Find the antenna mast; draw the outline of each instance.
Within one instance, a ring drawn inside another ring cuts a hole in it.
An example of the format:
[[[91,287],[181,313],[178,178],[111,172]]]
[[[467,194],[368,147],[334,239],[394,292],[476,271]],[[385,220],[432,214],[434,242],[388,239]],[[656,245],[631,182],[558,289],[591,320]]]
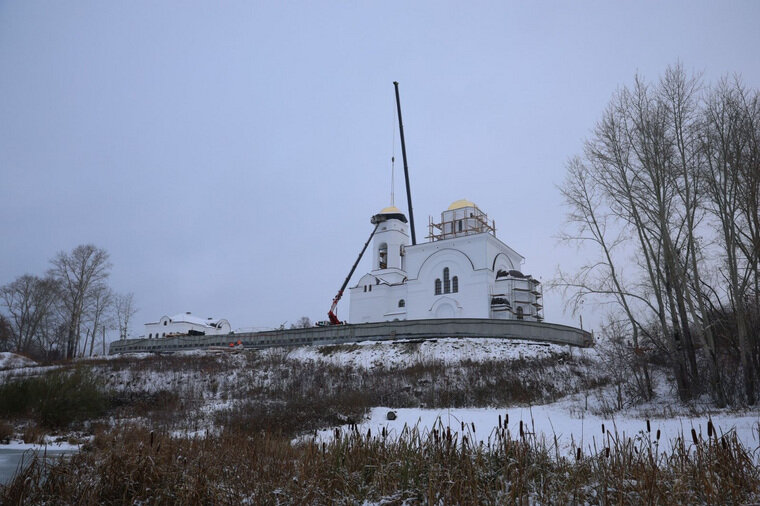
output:
[[[414,222],[411,196],[407,160],[405,145],[404,133],[399,95],[398,82],[394,80],[395,93],[399,125],[401,143],[405,177],[407,198],[412,241],[412,245],[416,245],[416,238]]]

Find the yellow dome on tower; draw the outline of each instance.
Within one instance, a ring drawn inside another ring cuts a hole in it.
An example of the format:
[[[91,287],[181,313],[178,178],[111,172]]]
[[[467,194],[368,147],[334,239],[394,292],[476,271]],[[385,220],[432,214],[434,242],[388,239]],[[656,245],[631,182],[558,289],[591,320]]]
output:
[[[402,214],[400,210],[396,207],[394,206],[390,206],[383,209],[378,213],[381,214]]]
[[[454,201],[448,208],[448,210],[454,210],[469,207],[477,207],[474,203],[466,199],[461,199]]]

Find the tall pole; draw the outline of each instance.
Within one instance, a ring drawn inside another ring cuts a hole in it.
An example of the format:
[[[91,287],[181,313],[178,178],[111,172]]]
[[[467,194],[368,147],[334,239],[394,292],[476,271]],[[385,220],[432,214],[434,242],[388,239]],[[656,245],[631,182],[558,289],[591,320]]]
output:
[[[399,125],[401,144],[404,167],[405,180],[410,224],[412,240],[412,245],[416,245],[416,238],[412,204],[408,169],[403,126],[400,102],[399,93],[398,82],[394,81],[395,92]]]

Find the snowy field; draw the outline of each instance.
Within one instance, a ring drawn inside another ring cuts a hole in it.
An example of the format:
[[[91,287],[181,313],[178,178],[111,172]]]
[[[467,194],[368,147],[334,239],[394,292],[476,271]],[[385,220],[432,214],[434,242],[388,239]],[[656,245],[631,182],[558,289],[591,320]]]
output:
[[[454,433],[485,444],[493,437],[500,421],[509,420],[508,428],[513,437],[519,437],[521,420],[525,432],[554,449],[555,440],[562,455],[572,455],[579,446],[585,452],[594,453],[594,448],[603,448],[611,437],[623,440],[632,438],[651,443],[661,450],[670,450],[680,437],[689,446],[692,440],[692,427],[701,438],[707,439],[707,423],[710,418],[719,435],[734,433],[747,448],[754,450],[755,458],[760,461],[760,410],[738,413],[708,409],[703,406],[681,406],[668,386],[661,382],[657,389],[657,397],[653,402],[625,410],[608,417],[592,414],[601,412],[600,400],[605,391],[590,392],[587,396],[576,395],[545,405],[499,408],[455,408],[441,409],[376,407],[357,429],[362,433],[381,434],[384,428],[389,437],[397,437],[405,428],[415,428],[424,435],[434,428],[450,429]],[[529,357],[546,358],[568,355],[586,358],[596,365],[598,358],[597,351],[558,345],[494,339],[442,339],[423,342],[412,348],[385,343],[369,342],[334,347],[303,347],[289,352],[289,358],[304,361],[321,361],[333,364],[369,368],[378,366],[397,367],[416,362],[442,361],[451,365],[464,361],[503,360],[507,362]],[[334,428],[317,432],[317,439],[328,440],[334,436]],[[396,420],[387,420],[388,411],[394,411]],[[689,415],[695,410],[705,413],[699,416]],[[350,426],[342,426],[341,431],[351,430]],[[665,412],[673,415],[664,417]]]
[[[434,429],[450,430],[461,441],[463,434],[471,441],[486,444],[490,441],[495,441],[497,427],[506,420],[513,439],[519,438],[521,420],[528,438],[534,436],[554,452],[556,443],[560,454],[568,457],[575,454],[576,448],[580,447],[587,454],[595,454],[597,450],[609,446],[609,438],[623,440],[632,438],[651,443],[663,451],[669,451],[680,437],[685,441],[687,447],[691,445],[691,429],[694,428],[699,436],[706,440],[708,417],[681,416],[670,418],[650,419],[650,432],[647,431],[647,420],[623,415],[608,418],[585,414],[576,417],[573,406],[568,406],[566,401],[539,406],[498,409],[492,408],[426,409],[407,408],[395,409],[380,407],[372,409],[369,418],[357,426],[360,433],[382,434],[384,429],[390,438],[398,437],[406,429],[415,428],[424,436]],[[747,448],[753,451],[758,460],[760,412],[743,414],[716,413],[710,417],[719,436],[733,432]],[[334,437],[334,429],[317,432],[317,439],[325,441]],[[387,420],[388,411],[393,411],[398,417],[394,420]],[[351,427],[343,426],[340,430],[349,431]],[[660,430],[660,441],[656,439]]]

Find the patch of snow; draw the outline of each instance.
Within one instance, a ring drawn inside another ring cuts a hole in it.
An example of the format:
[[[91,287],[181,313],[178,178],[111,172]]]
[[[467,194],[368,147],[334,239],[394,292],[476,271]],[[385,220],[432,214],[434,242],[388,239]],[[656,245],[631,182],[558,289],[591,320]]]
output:
[[[587,349],[555,344],[491,338],[446,338],[437,340],[421,341],[366,341],[353,344],[306,346],[292,349],[288,353],[287,358],[305,362],[324,362],[342,366],[350,366],[368,369],[376,366],[395,367],[419,363],[438,361],[451,364],[467,361],[482,362],[488,360],[515,360],[525,358],[546,358],[568,353],[581,356],[596,356],[596,352],[593,348]]]
[[[26,367],[30,367],[38,365],[37,362],[29,358],[10,352],[0,352],[0,369],[14,369]]]

